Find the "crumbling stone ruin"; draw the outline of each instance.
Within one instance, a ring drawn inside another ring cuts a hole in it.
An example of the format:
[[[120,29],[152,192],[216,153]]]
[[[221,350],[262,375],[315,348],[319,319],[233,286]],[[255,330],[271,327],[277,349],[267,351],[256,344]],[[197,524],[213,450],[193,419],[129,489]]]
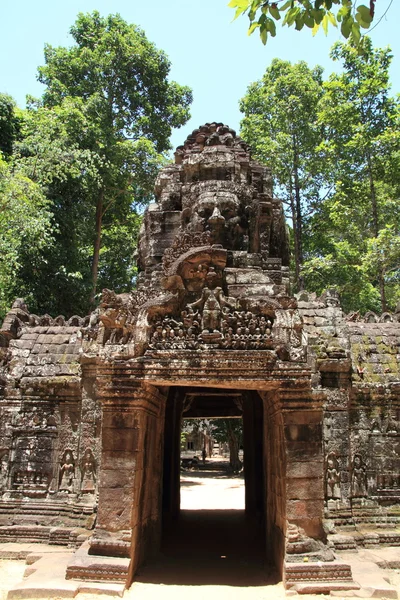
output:
[[[257,515],[265,533],[267,557],[281,572],[287,588],[299,581],[351,582],[350,566],[334,559],[333,550],[400,544],[400,381],[399,370],[400,314],[344,315],[335,291],[327,292],[320,298],[303,292],[296,297],[290,294],[288,237],[281,202],[273,196],[271,171],[252,160],[248,146],[229,127],[212,122],[195,130],[175,152],[175,163],[163,168],[156,183],[156,200],[145,213],[139,244],[139,274],[136,291],[120,295],[105,289],[99,308],[87,317],[33,316],[22,299],[16,300],[0,330],[0,541],[42,541],[76,547],[80,558],[70,564],[67,577],[131,581],[139,565],[160,547],[162,521],[179,515],[179,435],[181,416],[243,416],[246,496],[246,511]]]

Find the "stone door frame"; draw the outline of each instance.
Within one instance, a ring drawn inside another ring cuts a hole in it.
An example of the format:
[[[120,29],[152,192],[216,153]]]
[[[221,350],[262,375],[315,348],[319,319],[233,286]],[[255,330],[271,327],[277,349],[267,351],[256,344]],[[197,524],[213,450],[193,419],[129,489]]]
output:
[[[270,542],[268,550],[282,575],[289,542],[288,527],[302,530],[306,536],[323,541],[324,477],[324,464],[322,446],[322,397],[312,392],[310,369],[307,364],[284,361],[272,362],[268,352],[214,351],[198,353],[179,352],[162,352],[133,359],[115,360],[98,365],[97,380],[98,394],[103,411],[98,519],[91,545],[91,553],[112,556],[126,556],[131,558],[130,581],[141,563],[159,548],[161,536],[163,446],[166,400],[169,387],[193,386],[227,388],[257,392],[263,400],[267,499],[266,535]]]

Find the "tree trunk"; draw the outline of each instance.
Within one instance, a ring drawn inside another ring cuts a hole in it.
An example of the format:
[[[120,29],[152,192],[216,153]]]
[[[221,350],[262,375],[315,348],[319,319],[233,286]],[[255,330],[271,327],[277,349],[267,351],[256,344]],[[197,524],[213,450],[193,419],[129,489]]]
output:
[[[298,250],[298,245],[296,215],[295,202],[292,190],[291,189],[290,196],[290,205],[292,221],[293,226],[294,248],[294,260],[295,264],[294,266],[295,274],[294,272],[295,277],[294,286],[297,290],[297,283],[299,279],[300,275],[300,264],[298,258],[299,255]]]
[[[237,437],[233,428],[230,420],[226,420],[227,433],[230,456],[230,465],[233,471],[240,471],[242,466],[241,462],[239,458],[239,442]]]
[[[373,229],[374,237],[377,237],[379,233],[379,227],[378,212],[375,187],[373,175],[371,157],[369,153],[367,153],[368,174],[369,178],[370,192],[372,211],[372,217]]]
[[[302,218],[299,173],[299,161],[296,137],[293,137],[293,163],[294,185],[294,203],[293,210],[294,216],[293,220],[294,228],[295,263],[295,275],[297,292],[304,289],[304,283],[301,274],[301,267],[303,262],[302,243]]]
[[[96,207],[95,237],[92,264],[92,290],[90,298],[90,305],[94,307],[97,287],[98,271],[99,257],[101,245],[102,221],[103,212],[104,196],[104,190],[100,189]]]
[[[379,227],[378,208],[377,203],[375,186],[373,174],[371,155],[367,153],[368,176],[369,176],[370,193],[372,212],[372,221],[373,231],[374,237],[378,237],[379,231]],[[380,267],[378,274],[379,286],[382,312],[386,312],[387,310],[386,292],[385,287],[384,272],[383,267]]]

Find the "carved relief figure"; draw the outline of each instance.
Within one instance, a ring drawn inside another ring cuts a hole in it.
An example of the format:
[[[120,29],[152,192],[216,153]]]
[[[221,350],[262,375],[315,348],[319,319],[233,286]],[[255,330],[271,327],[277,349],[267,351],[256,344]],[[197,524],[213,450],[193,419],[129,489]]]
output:
[[[202,310],[201,325],[203,333],[218,331],[221,329],[221,317],[223,307],[227,306],[233,308],[233,304],[226,297],[223,292],[221,287],[216,287],[217,274],[213,268],[211,267],[207,274],[205,286],[200,299],[193,303],[188,305],[189,310],[198,309]]]
[[[360,454],[355,454],[353,461],[352,476],[352,497],[356,498],[363,497],[367,496],[367,486],[366,471],[366,467]]]
[[[95,460],[93,455],[91,449],[87,448],[85,452],[84,456],[81,463],[81,472],[82,476],[81,485],[81,493],[92,493],[95,491],[96,475],[96,469]]]
[[[389,413],[387,421],[386,429],[386,433],[389,434],[395,435],[397,434],[399,429],[399,425],[395,419],[393,418],[392,414]]]
[[[60,470],[60,476],[59,491],[72,492],[73,490],[73,483],[75,468],[74,460],[72,452],[70,450],[66,450],[64,454],[64,458],[61,465]]]
[[[9,453],[8,448],[0,448],[0,489],[3,489],[5,487],[7,479]]]
[[[341,499],[341,492],[340,488],[341,476],[339,469],[339,464],[336,456],[333,452],[328,455],[327,460],[325,480],[326,482],[326,495],[327,499]]]

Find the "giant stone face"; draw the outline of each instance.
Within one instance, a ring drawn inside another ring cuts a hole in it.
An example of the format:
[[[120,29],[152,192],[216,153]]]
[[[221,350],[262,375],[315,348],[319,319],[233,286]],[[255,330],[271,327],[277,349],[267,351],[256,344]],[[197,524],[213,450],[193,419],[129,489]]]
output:
[[[184,210],[182,221],[183,227],[191,231],[199,233],[209,231],[211,235],[211,239],[212,243],[222,244],[225,248],[241,250],[247,246],[248,239],[247,232],[247,221],[244,208],[238,197],[234,192],[228,190],[226,191],[203,191],[194,199],[192,204]]]

